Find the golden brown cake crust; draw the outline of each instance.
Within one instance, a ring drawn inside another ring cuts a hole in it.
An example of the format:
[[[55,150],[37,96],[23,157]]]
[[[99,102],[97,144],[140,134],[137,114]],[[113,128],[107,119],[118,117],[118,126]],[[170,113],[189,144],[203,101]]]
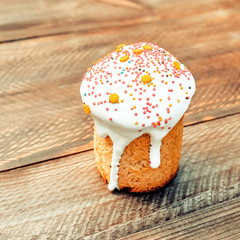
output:
[[[126,188],[132,192],[147,192],[159,189],[169,182],[177,173],[179,166],[179,161],[181,156],[181,152],[183,129],[183,116],[178,123],[173,128],[162,140],[161,153],[161,165],[156,169],[152,169],[149,165],[150,135],[148,134],[144,134],[133,141],[126,147],[120,161],[118,179],[118,184],[120,189]],[[97,135],[96,129],[94,129],[94,150],[97,167],[105,182],[109,183],[111,165],[113,144],[110,138],[111,137],[101,138]]]

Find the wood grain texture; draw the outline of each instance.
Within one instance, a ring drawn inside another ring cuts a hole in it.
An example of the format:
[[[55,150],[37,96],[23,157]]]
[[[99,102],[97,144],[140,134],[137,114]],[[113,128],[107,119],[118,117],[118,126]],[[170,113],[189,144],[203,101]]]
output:
[[[96,33],[65,35],[1,44],[0,71],[0,171],[48,159],[75,153],[87,148],[86,146],[92,139],[92,120],[82,112],[79,91],[81,78],[88,67],[96,60],[115,48],[115,46],[122,42],[148,41],[156,43],[170,51],[189,67],[196,80],[197,90],[185,119],[185,125],[238,113],[240,108],[240,99],[238,91],[240,87],[239,79],[240,73],[239,68],[240,60],[239,23],[240,17],[236,12],[234,1],[221,5],[221,10],[216,10],[215,1],[211,3],[209,9],[213,11],[209,17],[207,10],[204,12],[206,1],[195,2],[189,5],[195,12],[197,8],[201,9],[200,14],[188,15],[190,10],[186,11],[186,17],[175,19],[170,10],[170,16],[161,15],[161,21],[157,21],[113,29]]]
[[[235,220],[239,219],[240,176],[239,149],[240,136],[238,124],[240,115],[233,116],[186,127],[184,131],[184,138],[182,158],[180,162],[180,169],[176,178],[166,187],[160,191],[148,194],[132,194],[124,192],[109,192],[106,185],[98,174],[94,161],[92,151],[78,154],[71,156],[0,173],[0,239],[83,239],[114,239],[136,233],[145,229],[163,226],[166,234],[167,228],[166,221],[172,220],[169,224],[174,224],[175,219],[182,217],[176,226],[180,226],[181,220],[186,223],[188,214],[193,220],[193,230],[196,230],[198,224],[208,225],[207,232],[215,222],[216,229],[222,233],[219,229],[222,225],[229,223],[229,215]],[[239,237],[239,234],[233,222],[233,233]],[[190,230],[183,227],[183,233],[190,234]],[[196,211],[202,213],[206,218],[199,216]],[[215,206],[208,209],[213,212],[207,211],[209,206]],[[234,206],[236,211],[233,213]]]
[[[193,1],[190,0],[178,1],[173,0],[169,1],[150,1],[142,0],[136,1],[124,0],[120,1],[108,0],[80,0],[71,0],[67,2],[62,0],[57,1],[51,0],[40,0],[33,2],[29,0],[12,0],[10,5],[7,0],[2,0],[0,4],[0,42],[25,39],[29,38],[61,34],[67,34],[71,32],[77,32],[84,33],[106,31],[120,29],[130,26],[134,26],[149,23],[158,22],[158,26],[172,23],[176,30],[180,20],[181,22],[182,18],[186,23],[185,27],[191,26],[191,18],[195,17],[199,18],[208,18],[209,22],[221,23],[223,19],[227,22],[233,20],[239,9],[239,5],[237,0],[231,0],[227,1],[221,0],[213,0],[209,1],[205,0]]]
[[[240,236],[240,230],[239,226],[240,220],[240,197],[233,199],[207,208],[167,222],[151,229],[146,230],[126,237],[121,238],[121,240],[131,239],[132,240],[143,239],[147,240],[162,239],[166,240],[175,239],[181,240],[182,239],[204,240],[207,239],[216,240],[225,239],[238,240]]]

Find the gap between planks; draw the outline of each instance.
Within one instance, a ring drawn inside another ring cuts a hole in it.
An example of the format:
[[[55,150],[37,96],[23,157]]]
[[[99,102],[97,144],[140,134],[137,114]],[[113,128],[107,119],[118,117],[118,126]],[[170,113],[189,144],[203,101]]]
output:
[[[20,166],[13,168],[0,171],[0,173],[20,168],[27,166],[33,165],[44,162],[58,159],[70,156],[79,154],[85,152],[90,151],[94,149],[94,145],[93,141],[91,141],[87,144],[83,145],[79,147],[80,151],[74,152],[69,154],[61,155],[60,155],[57,157],[46,159],[41,161],[28,164],[21,166]],[[185,123],[184,126],[185,128],[188,127],[213,121],[229,117],[234,116],[240,114],[240,112],[236,113],[235,113],[223,116],[217,117],[212,118],[211,116],[204,118],[206,119],[198,122],[192,122],[194,123],[189,122]]]

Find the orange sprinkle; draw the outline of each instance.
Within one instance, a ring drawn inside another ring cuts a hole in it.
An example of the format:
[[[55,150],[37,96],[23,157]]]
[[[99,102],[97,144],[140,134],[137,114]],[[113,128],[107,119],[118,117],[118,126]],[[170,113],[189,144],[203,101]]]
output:
[[[142,51],[142,49],[135,49],[134,48],[133,53],[137,55],[141,55]]]
[[[150,75],[144,75],[141,77],[141,81],[144,83],[149,83],[153,80],[152,79]]]
[[[118,94],[114,93],[110,94],[109,98],[109,102],[114,104],[115,103],[119,103],[119,98]]]
[[[183,87],[181,85],[180,89],[183,90]]]
[[[87,114],[89,114],[91,112],[90,107],[86,104],[84,104],[83,107],[84,112]]]
[[[126,56],[122,56],[120,59],[120,62],[126,62],[129,58],[129,56],[128,55],[124,55]]]
[[[178,70],[180,70],[180,65],[178,61],[174,61],[173,64],[174,67]]]
[[[152,50],[152,46],[146,44],[146,45],[143,46],[143,49],[146,50]]]
[[[178,100],[177,98],[177,102],[180,102],[179,98]]]
[[[172,107],[172,104],[169,104],[169,107]]]
[[[135,125],[138,125],[138,122],[135,122]]]
[[[160,103],[162,100],[163,99],[159,99]]]
[[[159,121],[162,121],[162,119],[159,115]]]
[[[117,46],[116,49],[121,49],[127,45],[125,44],[121,44]]]

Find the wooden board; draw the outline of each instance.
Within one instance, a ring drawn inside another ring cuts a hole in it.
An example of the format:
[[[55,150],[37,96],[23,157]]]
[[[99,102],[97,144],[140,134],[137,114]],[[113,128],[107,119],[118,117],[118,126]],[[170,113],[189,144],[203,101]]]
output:
[[[137,1],[123,0],[119,1],[109,0],[80,0],[71,0],[67,2],[63,0],[56,1],[52,0],[41,0],[32,2],[28,0],[12,0],[10,5],[7,0],[2,0],[0,11],[0,42],[22,40],[28,38],[34,38],[42,36],[57,35],[62,35],[74,32],[87,33],[91,32],[112,31],[120,30],[126,27],[158,22],[156,25],[159,28],[164,27],[165,33],[167,33],[170,26],[176,29],[184,22],[184,28],[193,27],[195,33],[202,28],[197,25],[208,22],[207,27],[214,25],[221,29],[223,20],[225,25],[232,21],[235,21],[238,14],[239,5],[237,0],[230,0],[226,2],[221,0],[213,0],[209,1],[205,0],[193,1],[189,0],[181,1],[151,1]]]
[[[233,220],[239,221],[240,174],[239,153],[239,124],[240,114],[186,127],[184,131],[183,151],[179,171],[176,178],[162,190],[148,194],[132,194],[124,192],[110,192],[98,173],[95,166],[93,152],[91,151],[4,172],[0,173],[0,239],[83,239],[113,239],[130,235],[146,229],[156,227],[163,227],[163,234],[167,235],[167,229],[171,229],[175,237],[178,232],[170,227],[177,226],[185,237],[191,235],[191,230],[183,224],[191,221],[193,231],[202,226],[201,236],[214,236],[210,230],[216,223],[216,228],[221,237],[225,236],[219,227],[223,225],[226,231],[230,215]],[[236,224],[232,222],[228,230],[233,232],[231,236],[240,237]],[[169,220],[169,225],[165,222]]]
[[[121,240],[128,239],[134,240],[143,239],[147,240],[160,239],[179,239],[177,240],[186,239],[204,240],[207,239],[215,240],[225,239],[238,240],[240,235],[240,230],[239,226],[240,220],[240,197],[233,199],[207,208],[187,215],[167,222],[151,229],[146,230],[126,237],[121,238]]]
[[[200,22],[199,17],[194,17],[186,30],[186,19],[179,22],[177,28],[169,22],[143,24],[109,32],[97,33],[89,35],[77,34],[42,38],[10,43],[0,44],[0,71],[0,171],[36,162],[67,155],[91,148],[92,132],[92,120],[83,113],[79,93],[80,81],[87,68],[91,63],[110,51],[120,42],[143,41],[151,41],[158,44],[171,51],[188,66],[196,79],[197,89],[196,94],[186,115],[185,125],[238,113],[240,108],[240,101],[238,92],[239,86],[239,74],[240,44],[237,37],[239,29],[235,22],[240,19],[237,15],[225,25],[226,19],[221,18],[218,22],[210,20],[204,16]],[[174,40],[184,36],[185,40]],[[197,31],[194,24],[199,24]]]

